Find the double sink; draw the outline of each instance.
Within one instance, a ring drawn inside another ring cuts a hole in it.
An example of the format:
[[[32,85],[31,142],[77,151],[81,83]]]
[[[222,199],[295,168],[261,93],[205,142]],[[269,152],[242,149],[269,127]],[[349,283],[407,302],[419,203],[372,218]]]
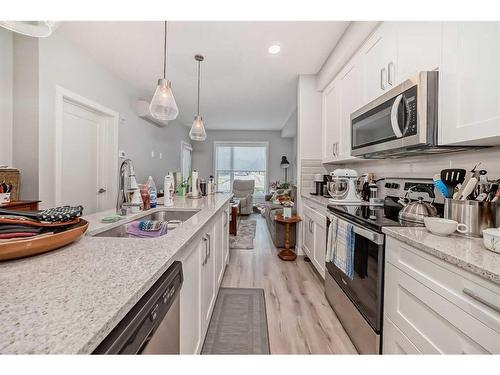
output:
[[[112,228],[93,234],[96,237],[112,237],[135,238],[126,232],[126,228],[127,224],[133,221],[146,220],[164,221],[168,223],[167,231],[165,235],[174,230],[201,210],[190,209],[182,210],[165,208],[149,213],[145,211],[143,216],[138,216]]]

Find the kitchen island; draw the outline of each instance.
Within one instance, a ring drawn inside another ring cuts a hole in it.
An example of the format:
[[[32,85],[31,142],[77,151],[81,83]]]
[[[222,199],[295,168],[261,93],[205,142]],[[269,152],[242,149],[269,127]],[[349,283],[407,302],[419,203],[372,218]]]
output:
[[[84,217],[89,221],[89,229],[86,235],[76,243],[54,251],[34,257],[0,263],[0,354],[83,354],[92,352],[144,294],[175,260],[182,260],[192,243],[215,217],[226,215],[231,194],[218,194],[196,200],[176,196],[173,209],[195,209],[200,211],[165,236],[151,239],[98,237],[92,235],[146,215],[143,213],[130,215],[116,223],[102,224],[100,218],[115,212],[111,210]],[[154,212],[166,208],[159,206],[147,212]]]

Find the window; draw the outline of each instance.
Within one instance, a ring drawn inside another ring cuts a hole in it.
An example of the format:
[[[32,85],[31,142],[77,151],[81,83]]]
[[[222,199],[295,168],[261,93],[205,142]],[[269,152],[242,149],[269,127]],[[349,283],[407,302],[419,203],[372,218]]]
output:
[[[255,185],[254,195],[258,196],[262,196],[266,193],[267,187],[267,176],[268,142],[215,142],[215,177],[218,188],[218,191],[227,192],[231,192],[234,179],[249,180],[255,180]]]

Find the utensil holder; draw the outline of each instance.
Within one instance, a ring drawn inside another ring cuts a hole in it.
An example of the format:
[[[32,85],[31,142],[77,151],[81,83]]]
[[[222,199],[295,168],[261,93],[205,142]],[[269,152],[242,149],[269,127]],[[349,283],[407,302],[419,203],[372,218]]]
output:
[[[462,234],[458,233],[456,234],[468,237],[482,237],[482,230],[489,228],[496,228],[500,224],[499,211],[499,207],[496,202],[485,202],[470,200],[458,200],[449,198],[445,199],[444,218],[454,220],[467,226],[468,230]]]

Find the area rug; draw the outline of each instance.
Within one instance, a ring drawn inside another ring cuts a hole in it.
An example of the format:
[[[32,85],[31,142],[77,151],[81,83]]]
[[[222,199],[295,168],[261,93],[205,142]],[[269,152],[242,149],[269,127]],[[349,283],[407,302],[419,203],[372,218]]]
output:
[[[229,248],[234,249],[254,249],[254,241],[256,230],[256,220],[240,220],[238,224],[237,232],[236,236],[230,234],[229,241]]]
[[[264,293],[264,289],[228,288],[220,288],[201,354],[270,354],[269,338]]]

